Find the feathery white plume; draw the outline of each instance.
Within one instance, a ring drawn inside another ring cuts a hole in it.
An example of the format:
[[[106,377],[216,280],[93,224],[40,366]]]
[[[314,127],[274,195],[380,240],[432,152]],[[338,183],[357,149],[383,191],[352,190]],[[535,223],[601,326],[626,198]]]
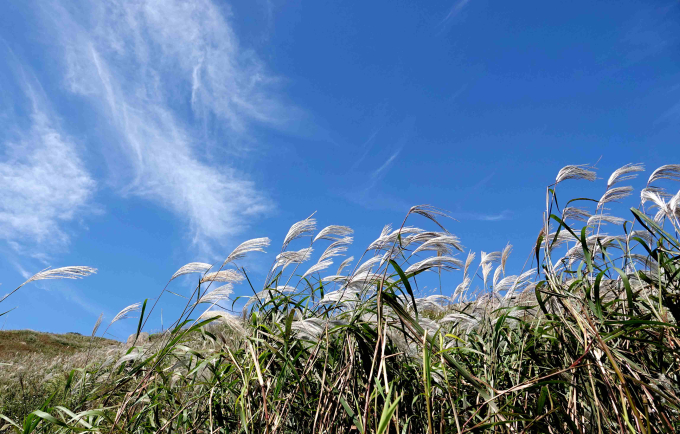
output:
[[[569,219],[586,222],[591,215],[588,211],[580,208],[574,207],[567,207],[563,209],[562,220],[565,221]]]
[[[321,230],[316,236],[313,241],[314,242],[324,239],[329,240],[338,240],[336,239],[347,237],[353,234],[353,230],[346,226],[330,225]]]
[[[490,272],[493,268],[493,263],[491,262],[484,262],[486,263],[482,263],[482,272],[484,284],[485,288],[487,285],[487,279]]]
[[[207,303],[216,304],[223,300],[228,299],[233,292],[233,285],[230,283],[219,287],[201,296],[197,304]]]
[[[632,186],[624,186],[618,187],[611,188],[606,191],[601,198],[598,203],[598,208],[606,203],[611,202],[618,201],[623,198],[630,196],[633,190]]]
[[[344,254],[347,250],[349,245],[353,242],[353,238],[348,236],[339,239],[330,244],[322,254],[318,261],[321,261],[333,257],[339,256]]]
[[[415,299],[416,305],[419,311],[429,310],[437,312],[443,312],[446,307],[445,305],[450,301],[449,297],[442,295],[435,294],[430,296]]]
[[[558,173],[556,179],[556,183],[559,183],[565,180],[572,179],[585,179],[591,181],[596,181],[596,172],[590,169],[594,167],[587,165],[569,165],[562,168]]]
[[[313,340],[317,340],[326,330],[330,331],[335,327],[345,325],[345,322],[338,320],[326,320],[319,318],[309,318],[302,320],[296,320],[291,323],[291,330],[293,330],[299,338]]]
[[[120,320],[129,318],[131,313],[137,312],[141,310],[142,303],[138,302],[128,306],[121,310],[113,319],[110,324],[110,325]]]
[[[68,266],[54,269],[48,268],[41,271],[35,274],[26,281],[21,286],[34,281],[53,279],[79,279],[90,275],[96,273],[97,270],[93,268],[84,266]]]
[[[502,266],[498,266],[495,271],[494,273],[493,280],[493,288],[497,293],[496,287],[500,278],[502,271]]]
[[[645,169],[643,164],[638,164],[630,163],[614,171],[608,179],[607,188],[609,188],[618,182],[630,180],[636,178],[637,176],[636,172],[643,172]]]
[[[507,260],[512,250],[512,246],[509,242],[503,250],[501,256],[501,268],[504,275],[505,273],[505,269]]]
[[[623,224],[625,220],[622,218],[617,217],[605,214],[592,215],[588,220],[587,225],[602,224],[611,223],[617,225]]]
[[[303,279],[309,275],[310,275],[319,271],[325,270],[333,264],[333,260],[327,259],[329,260],[325,260],[317,262],[316,264],[311,267],[302,275],[301,279]]]
[[[218,322],[227,326],[237,333],[242,336],[246,336],[246,330],[243,323],[241,319],[224,311],[214,310],[210,310],[205,311],[198,319],[198,321],[202,321],[214,318],[216,319],[211,324]]]
[[[655,189],[646,188],[641,191],[641,201],[643,205],[648,201],[652,201],[657,207],[662,208],[666,207],[666,203],[663,197],[663,193]]]
[[[666,179],[680,181],[680,164],[668,164],[660,167],[653,172],[650,177],[647,184],[648,186],[655,181],[662,179]]]
[[[407,274],[419,272],[431,268],[438,268],[442,270],[451,270],[463,267],[463,263],[456,258],[448,256],[439,256],[435,257],[430,257],[409,266],[405,272]]]
[[[238,283],[244,280],[244,276],[239,272],[235,270],[230,269],[226,270],[223,270],[216,272],[207,273],[200,281],[201,283],[214,281],[215,282],[233,282]]]
[[[263,304],[265,304],[275,297],[280,295],[287,294],[294,292],[296,288],[289,286],[278,286],[272,289],[269,288],[258,292],[249,298],[245,304],[243,308],[243,312],[246,312],[249,306],[259,301]]]
[[[488,253],[487,253],[483,251],[481,253],[481,264],[483,265],[487,263],[498,262],[501,258],[501,253],[500,251],[496,251]]]
[[[336,274],[341,274],[342,270],[351,263],[354,259],[354,257],[352,256],[343,261],[340,265],[338,269]]]
[[[464,270],[463,272],[464,276],[467,276],[469,268],[471,264],[474,260],[476,256],[476,252],[470,251],[466,259],[464,266]]]
[[[496,286],[498,291],[507,291],[504,298],[511,298],[516,292],[520,292],[527,287],[530,282],[529,280],[536,274],[536,268],[527,271],[518,276],[508,276],[501,280]]]
[[[346,289],[342,288],[344,289],[340,289],[326,293],[322,299],[319,303],[320,304],[334,303],[341,302],[356,301],[359,291],[352,289]]]
[[[452,301],[455,301],[456,297],[466,292],[469,288],[472,281],[469,277],[465,276],[462,282],[455,288],[454,293],[452,297]]]
[[[310,217],[292,225],[287,234],[284,240],[283,245],[283,250],[287,247],[290,242],[305,235],[315,231],[316,229],[316,220]]]
[[[170,280],[171,281],[178,277],[182,275],[193,273],[204,273],[210,269],[212,265],[206,263],[194,262],[185,265],[181,267],[178,271],[174,273]]]
[[[412,256],[422,251],[435,251],[442,255],[448,255],[452,254],[454,249],[462,251],[462,247],[458,238],[452,235],[440,235],[426,241],[413,251]]]
[[[355,270],[355,274],[360,274],[364,273],[368,271],[377,263],[381,261],[382,257],[378,256],[377,256],[367,260],[363,263]]]
[[[101,324],[103,318],[103,314],[102,312],[99,316],[97,321],[96,322],[91,334],[91,338],[95,336],[98,329]]]
[[[310,258],[314,248],[308,247],[310,248],[304,248],[298,251],[286,251],[281,253],[276,257],[276,261],[274,267],[275,268],[281,267],[285,270],[286,267],[294,263],[302,263],[306,261]]]
[[[411,208],[408,214],[417,214],[422,216],[432,221],[444,230],[446,230],[438,221],[437,217],[442,217],[451,218],[449,214],[445,211],[437,208],[430,205],[418,205]]]
[[[236,260],[242,259],[247,253],[256,251],[266,253],[264,249],[269,246],[271,242],[269,238],[263,237],[265,238],[257,238],[246,241],[241,244],[234,249],[228,256],[222,265],[222,267]]]

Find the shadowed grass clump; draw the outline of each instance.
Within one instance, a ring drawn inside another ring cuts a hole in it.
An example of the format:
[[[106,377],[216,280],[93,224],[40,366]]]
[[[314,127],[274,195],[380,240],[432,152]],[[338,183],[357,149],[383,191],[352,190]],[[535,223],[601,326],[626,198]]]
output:
[[[627,218],[611,216],[606,208],[630,195],[633,189],[619,184],[643,170],[642,165],[627,165],[612,174],[600,199],[557,200],[560,183],[596,179],[592,166],[566,166],[546,192],[546,212],[526,269],[511,275],[505,264],[513,246],[494,252],[473,253],[458,257],[464,248],[459,239],[445,229],[447,213],[429,206],[413,206],[398,229],[387,226],[354,266],[346,259],[335,272],[333,262],[346,253],[352,241],[352,229],[332,225],[318,232],[312,216],[292,226],[263,284],[258,289],[237,262],[250,252],[263,251],[269,239],[250,240],[235,249],[220,267],[201,263],[186,264],[172,277],[196,272],[202,276],[182,314],[167,332],[117,352],[94,350],[43,398],[42,405],[3,417],[6,432],[67,432],[84,431],[132,433],[163,432],[256,433],[458,433],[477,432],[672,433],[680,429],[680,360],[678,324],[680,317],[680,194],[669,195],[657,184],[680,179],[680,165],[668,165],[654,171],[641,194],[641,203],[627,212]],[[460,284],[448,291],[452,296],[420,294],[417,283],[453,270],[461,274]],[[113,321],[139,315],[135,342],[153,309],[146,301],[126,307]],[[226,308],[235,283],[253,289],[241,312],[235,314]],[[325,246],[314,263],[309,263],[319,246]],[[304,243],[298,251],[290,248],[294,243]],[[605,233],[605,227],[615,228],[616,234]],[[410,226],[422,222],[432,229]]]

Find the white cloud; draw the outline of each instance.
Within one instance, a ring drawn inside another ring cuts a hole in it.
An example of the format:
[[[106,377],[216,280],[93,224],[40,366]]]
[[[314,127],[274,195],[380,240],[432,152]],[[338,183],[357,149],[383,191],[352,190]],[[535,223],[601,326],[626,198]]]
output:
[[[371,177],[373,178],[377,178],[384,174],[396,158],[397,158],[401,151],[401,148],[396,151],[378,168],[372,172]]]
[[[270,209],[273,205],[246,175],[225,159],[225,141],[232,145],[246,137],[251,123],[279,125],[289,118],[291,111],[272,97],[272,86],[276,81],[252,52],[241,48],[228,20],[229,12],[210,1],[151,0],[131,1],[109,0],[89,3],[86,10],[68,10],[55,1],[46,15],[51,18],[64,54],[66,88],[88,99],[108,121],[116,134],[129,174],[120,191],[159,202],[190,223],[194,240],[200,242],[235,234],[242,230],[252,216]],[[231,139],[220,142],[221,148],[213,152],[203,143],[215,129]],[[227,151],[240,158],[248,152],[247,148],[231,146]]]
[[[0,148],[3,152],[0,164],[0,238],[7,240],[14,250],[21,250],[24,242],[33,242],[47,246],[62,247],[68,243],[69,237],[62,227],[64,223],[74,220],[81,214],[86,212],[96,184],[86,169],[73,140],[62,133],[50,115],[43,98],[34,91],[34,87],[25,82],[22,87],[31,103],[30,127],[23,131],[12,131],[13,138],[5,141]],[[13,129],[8,124],[5,129]]]

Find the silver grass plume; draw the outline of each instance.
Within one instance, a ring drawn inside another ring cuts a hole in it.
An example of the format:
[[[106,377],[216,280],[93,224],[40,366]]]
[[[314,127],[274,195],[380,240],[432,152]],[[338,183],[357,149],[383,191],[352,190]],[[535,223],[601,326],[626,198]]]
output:
[[[321,261],[329,258],[343,255],[347,250],[349,245],[353,242],[353,237],[347,236],[336,240],[328,246],[319,259]]]
[[[589,218],[587,222],[587,225],[603,224],[610,223],[617,225],[620,225],[624,223],[625,219],[605,214],[601,214],[597,215],[594,215]]]
[[[482,263],[482,272],[484,285],[486,288],[487,284],[487,280],[489,274],[493,268],[493,263],[491,262],[484,262],[486,263]]]
[[[508,299],[513,297],[515,293],[523,291],[530,283],[530,279],[534,276],[536,272],[535,267],[525,272],[518,276],[509,276],[501,280],[498,284],[498,291],[507,291],[504,298]]]
[[[293,321],[291,324],[291,328],[296,334],[300,338],[312,340],[316,340],[327,330],[330,332],[333,328],[347,324],[345,322],[337,319],[330,320],[326,320],[319,318],[308,318],[306,319]]]
[[[498,262],[501,258],[501,253],[500,251],[496,251],[488,253],[487,253],[483,251],[481,253],[481,264],[483,265],[487,263]]]
[[[493,280],[493,289],[496,293],[497,291],[496,287],[500,279],[502,271],[502,266],[498,266],[495,271],[494,273]]]
[[[550,244],[550,248],[556,248],[560,246],[566,242],[573,241],[578,241],[569,231],[565,230],[561,230],[556,237],[556,232],[551,232],[548,237],[541,243],[545,246]],[[535,254],[535,246],[533,250]]]
[[[569,219],[585,222],[592,214],[585,210],[580,208],[574,207],[567,207],[563,209],[562,220],[565,221]]]
[[[229,283],[219,287],[201,296],[196,304],[202,304],[207,303],[216,304],[220,302],[229,298],[233,292],[233,284]]]
[[[132,313],[137,312],[141,310],[142,303],[138,302],[128,306],[121,310],[113,319],[110,324],[111,325],[120,320],[129,318]]]
[[[420,311],[426,311],[428,310],[438,312],[443,312],[446,308],[446,304],[450,301],[449,297],[442,295],[435,294],[430,296],[415,299],[417,309]]]
[[[210,310],[206,310],[198,319],[198,321],[202,321],[215,318],[214,322],[218,322],[223,324],[227,326],[240,335],[244,337],[247,333],[242,321],[239,318],[224,311]]]
[[[363,263],[355,270],[355,274],[361,274],[367,272],[377,263],[381,261],[381,257],[380,256],[376,256],[367,260]]]
[[[178,271],[174,273],[170,280],[171,281],[180,276],[192,273],[204,273],[209,270],[213,266],[211,264],[196,262],[192,262],[181,267]]]
[[[670,195],[663,187],[653,186],[647,186],[641,191],[641,195],[642,197],[642,192],[646,191],[647,192],[654,192],[658,194],[659,196],[664,197],[671,197],[671,193]]]
[[[283,270],[290,265],[294,263],[301,263],[306,262],[310,258],[314,248],[308,247],[310,248],[304,248],[298,251],[286,251],[281,253],[277,255],[275,264],[274,268],[282,267]]]
[[[634,237],[636,237],[640,238],[645,241],[648,245],[652,244],[653,240],[653,235],[649,232],[646,230],[637,230],[631,232],[628,237],[629,242]]]
[[[448,255],[452,254],[454,249],[456,250],[463,251],[460,241],[456,236],[450,235],[441,235],[434,238],[430,238],[413,251],[412,256],[422,251],[435,251],[442,255]]]
[[[380,237],[370,244],[367,250],[382,250],[391,248],[393,244],[397,242],[401,235],[402,241],[402,246],[406,245],[404,238],[405,235],[414,234],[418,234],[426,231],[419,228],[407,226],[400,229],[394,230],[393,232],[386,234],[382,233]]]
[[[666,179],[680,181],[680,164],[668,164],[660,167],[653,172],[650,177],[647,183],[648,187],[652,183],[658,180],[662,179]]]
[[[347,237],[353,234],[353,230],[346,226],[330,225],[321,230],[316,236],[313,240],[313,242],[324,239],[329,240],[336,240]]]
[[[461,295],[466,292],[469,288],[472,281],[469,277],[465,276],[463,280],[455,289],[453,294],[451,298],[452,302],[455,301],[456,297]]]
[[[328,259],[321,261],[321,260],[311,267],[302,275],[301,279],[303,279],[309,275],[326,269],[330,267],[333,263],[332,259]]]
[[[503,250],[501,256],[501,268],[504,275],[505,273],[505,269],[507,260],[512,250],[512,246],[509,242]]]
[[[601,198],[598,203],[598,208],[602,207],[606,203],[618,201],[626,197],[630,196],[633,190],[632,186],[623,186],[621,187],[615,187],[607,190]]]
[[[238,283],[244,280],[244,276],[236,270],[229,269],[227,270],[223,270],[216,272],[206,273],[200,281],[201,283],[210,282],[231,282]]]
[[[569,165],[562,168],[558,173],[556,180],[556,184],[561,182],[565,180],[574,179],[585,179],[591,181],[596,181],[596,172],[592,170],[594,167],[587,165]]]
[[[337,275],[341,274],[342,270],[350,264],[354,259],[354,257],[352,256],[343,261],[340,265],[336,273]]]
[[[281,285],[271,289],[269,288],[258,292],[249,298],[245,304],[243,308],[243,312],[247,311],[248,307],[257,302],[266,303],[275,297],[280,295],[292,293],[295,291],[295,288],[290,286],[285,286]]]
[[[316,230],[316,220],[310,217],[292,225],[287,234],[284,240],[282,248],[285,249],[291,241],[306,235]]]
[[[98,318],[92,331],[91,336],[92,337],[94,337],[96,335],[97,331],[101,324],[103,317],[103,313],[101,313]]]
[[[384,226],[381,232],[380,238],[386,236],[391,232],[392,232],[392,225],[390,224],[388,224]]]
[[[441,326],[434,321],[428,318],[423,317],[419,317],[418,322],[421,327],[426,331],[428,332],[428,334],[434,335],[440,330]]]
[[[655,189],[646,188],[641,191],[641,199],[642,205],[649,201],[653,202],[656,207],[662,208],[666,208],[666,201],[663,199],[664,193]],[[665,196],[669,196],[666,192]]]
[[[405,271],[406,274],[415,273],[432,268],[438,268],[441,270],[451,270],[461,268],[463,267],[463,263],[456,258],[448,256],[438,256],[436,257],[430,257],[409,266]]]
[[[467,276],[469,268],[476,256],[476,252],[470,251],[466,259],[463,272],[464,276]]]
[[[270,245],[271,240],[265,237],[263,238],[257,238],[246,241],[241,244],[234,249],[228,256],[222,265],[222,267],[236,260],[242,259],[247,253],[252,252],[261,252],[266,253],[264,249]]]
[[[472,325],[479,323],[479,319],[471,315],[463,313],[451,313],[439,320],[439,323],[450,323],[448,322],[465,323]]]
[[[417,214],[422,216],[432,221],[445,231],[447,230],[438,222],[437,217],[442,217],[451,218],[451,216],[445,211],[430,205],[418,205],[413,207],[409,210],[408,214]]]
[[[670,210],[676,217],[680,217],[680,189],[670,200],[668,203]]]
[[[608,189],[615,185],[616,183],[633,179],[637,177],[637,174],[634,172],[643,172],[645,169],[644,165],[639,163],[638,164],[630,163],[614,171],[611,175],[608,180],[607,187]]]
[[[35,274],[26,281],[21,286],[34,281],[53,279],[79,279],[90,275],[96,273],[97,269],[85,266],[68,266],[54,269],[48,268],[41,271]]]
[[[338,303],[352,301],[356,301],[359,291],[352,289],[340,289],[326,293],[322,299],[318,304]]]

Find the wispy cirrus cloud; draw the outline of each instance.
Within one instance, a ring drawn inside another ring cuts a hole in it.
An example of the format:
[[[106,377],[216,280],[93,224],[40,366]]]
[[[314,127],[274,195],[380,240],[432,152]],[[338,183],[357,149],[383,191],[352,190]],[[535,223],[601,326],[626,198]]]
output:
[[[46,8],[45,18],[51,20],[62,54],[65,87],[91,104],[117,137],[108,140],[118,144],[118,154],[124,156],[115,171],[127,174],[114,180],[122,194],[139,196],[159,203],[187,221],[194,241],[202,243],[209,239],[221,241],[241,231],[252,217],[272,209],[274,203],[231,161],[248,156],[248,132],[251,124],[280,125],[290,117],[291,110],[276,99],[273,87],[277,82],[253,52],[240,46],[229,21],[229,10],[210,1],[146,0],[137,2],[106,0],[87,3],[80,9],[66,7],[55,1]],[[218,146],[211,147],[205,144],[217,142]],[[215,139],[216,134],[230,139]]]
[[[0,126],[3,130],[3,137],[0,141],[0,235],[15,251],[24,251],[27,244],[40,245],[44,248],[63,248],[69,243],[70,237],[63,225],[93,210],[91,202],[97,184],[85,166],[77,145],[73,139],[61,131],[60,124],[46,100],[39,83],[32,75],[17,64],[14,78],[22,95],[15,95],[17,99],[21,96],[27,108],[21,119],[15,114],[3,117]],[[9,51],[6,58],[15,60]]]
[[[451,8],[445,17],[441,22],[440,25],[445,23],[451,19],[454,18],[463,11],[463,10],[468,4],[470,0],[458,0]]]
[[[458,212],[453,214],[454,217],[463,220],[468,220],[487,221],[491,222],[498,221],[510,220],[514,213],[510,210],[503,210],[498,213],[487,213],[465,212]]]

